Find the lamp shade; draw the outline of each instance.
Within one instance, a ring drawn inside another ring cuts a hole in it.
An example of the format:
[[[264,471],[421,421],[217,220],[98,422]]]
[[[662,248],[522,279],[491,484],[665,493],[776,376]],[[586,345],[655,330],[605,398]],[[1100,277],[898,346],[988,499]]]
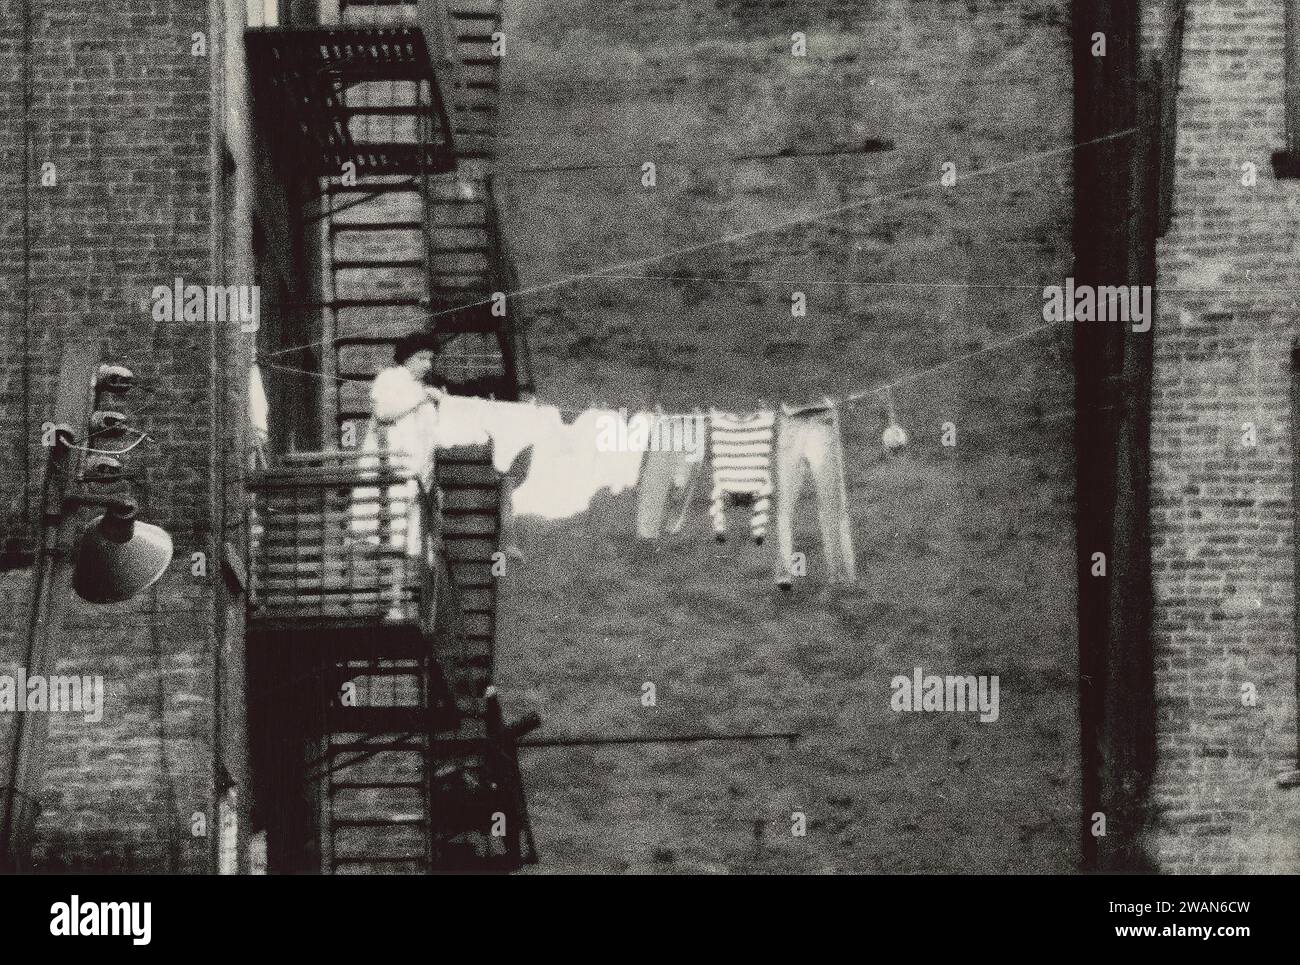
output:
[[[133,508],[126,512],[110,508],[109,512],[96,518],[82,536],[78,549],[73,581],[74,591],[83,599],[92,603],[113,603],[126,601],[156,582],[167,569],[173,554],[173,543],[168,533],[160,527],[135,521]]]

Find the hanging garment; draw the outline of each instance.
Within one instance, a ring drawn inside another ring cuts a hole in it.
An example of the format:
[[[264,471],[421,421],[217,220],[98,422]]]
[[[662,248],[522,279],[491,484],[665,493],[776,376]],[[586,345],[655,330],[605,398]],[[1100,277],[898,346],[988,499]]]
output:
[[[680,453],[655,453],[647,452],[644,463],[638,490],[637,532],[642,539],[653,539],[663,534],[677,534],[681,530],[693,491],[702,467],[702,461],[690,461]]]
[[[708,420],[697,408],[694,413],[684,416],[682,431],[682,444],[686,449],[688,456],[685,467],[679,466],[672,497],[680,504],[675,520],[669,525],[667,533],[678,534],[682,527],[698,482],[702,475],[708,435]]]
[[[447,394],[440,404],[439,448],[452,448],[462,446],[486,445],[493,440],[487,428],[488,420],[485,416],[485,408],[488,401],[476,397]]]
[[[532,457],[527,476],[513,485],[512,501],[513,515],[546,515],[540,511],[553,502],[552,490],[563,485],[562,453],[568,443],[558,407],[527,405],[530,412],[520,414],[528,418],[532,449]]]
[[[269,432],[269,403],[266,393],[260,367],[255,361],[249,368],[248,399],[248,423],[250,431],[249,444],[249,469],[264,469],[268,466]]]
[[[542,438],[551,420],[545,409],[529,403],[499,401],[468,396],[446,395],[440,403],[439,448],[445,449],[461,446],[492,445],[493,466],[500,474],[500,544],[510,559],[522,560],[524,556],[519,544],[513,509],[515,489],[525,481],[529,472],[536,440]]]
[[[260,367],[255,361],[249,368],[248,397],[248,420],[250,428],[258,439],[265,443],[269,436],[269,404]]]
[[[667,526],[666,533],[674,535],[681,531],[687,513],[698,481],[703,471],[703,460],[688,461],[684,470],[679,470],[670,499],[670,508],[673,503],[677,504],[676,518]]]
[[[580,413],[573,422],[565,424],[557,407],[459,396],[445,396],[440,404],[439,447],[493,443],[494,467],[508,476],[502,497],[511,499],[513,515],[533,515],[551,519],[565,519],[588,509],[596,493],[605,488],[615,494],[636,485],[649,428],[650,414],[639,414],[628,419],[622,411],[593,409]]]
[[[647,447],[653,416],[650,412],[638,413],[629,417],[626,410],[593,409],[582,414],[572,427],[582,445],[586,446],[588,438],[594,439],[593,473],[597,487],[592,494],[607,488],[613,495],[636,486]]]
[[[508,557],[522,561],[525,557],[519,544],[519,530],[515,523],[514,500],[515,488],[525,480],[530,470],[534,446],[530,444],[523,448],[512,463],[503,473],[500,480],[499,513],[500,541]]]
[[[494,465],[499,472],[508,473],[526,448],[534,445],[538,427],[551,425],[549,415],[540,415],[541,407],[531,403],[509,403],[488,401],[483,408],[484,424],[494,443]]]
[[[565,424],[554,407],[535,407],[546,416],[534,425],[534,446],[531,469],[524,483],[514,490],[514,511],[516,515],[534,515],[554,520],[567,518],[587,510],[596,494],[604,488],[615,494],[636,485],[643,453],[628,447],[609,449],[608,440],[613,432],[617,438],[626,438],[630,427],[621,412],[604,409],[591,409],[581,413],[572,424]]]
[[[535,427],[546,424],[545,408],[528,403],[499,401],[467,396],[447,395],[440,405],[441,420],[439,448],[493,444],[493,463],[498,472],[506,473],[523,450],[534,442]]]
[[[828,402],[824,405],[795,409],[783,406],[777,435],[776,458],[776,520],[777,546],[776,582],[787,590],[792,583],[791,560],[793,552],[793,517],[806,474],[811,474],[816,492],[828,581],[832,583],[853,583],[856,578],[855,559],[848,516],[840,426],[837,407]]]
[[[691,426],[679,427],[675,421],[684,419],[699,426],[704,421],[699,416],[657,416],[651,425],[649,440],[652,446],[645,453],[638,484],[637,532],[640,538],[656,539],[663,530],[665,516],[675,502],[679,507],[675,521],[668,526],[667,532],[674,534],[680,531],[694,486],[702,465],[703,448],[695,443],[704,439],[702,429],[696,429],[693,435]]]
[[[711,496],[711,514],[716,537],[721,543],[726,537],[726,501],[749,505],[751,534],[756,543],[761,545],[765,537],[772,490],[771,461],[775,413],[769,410],[740,414],[726,413],[711,409],[711,441],[713,466],[713,488]]]
[[[359,488],[353,492],[352,531],[361,534],[373,534],[379,527],[373,512],[376,502],[391,516],[390,545],[404,547],[408,556],[419,557],[421,544],[420,511],[417,498],[421,482],[427,487],[432,481],[439,426],[438,405],[441,394],[422,383],[402,365],[386,368],[375,377],[370,390],[372,414],[361,449],[376,456],[361,461],[361,467],[372,471],[385,467],[379,453],[384,453],[392,470],[413,475],[406,483],[388,486],[385,502],[377,488]]]

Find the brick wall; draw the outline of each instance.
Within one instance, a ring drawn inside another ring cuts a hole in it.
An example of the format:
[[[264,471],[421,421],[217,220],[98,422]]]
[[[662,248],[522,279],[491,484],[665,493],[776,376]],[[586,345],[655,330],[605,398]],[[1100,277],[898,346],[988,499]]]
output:
[[[1159,741],[1153,853],[1163,869],[1181,871],[1295,871],[1300,868],[1300,791],[1277,789],[1276,775],[1295,766],[1295,608],[1292,554],[1293,464],[1289,403],[1291,339],[1296,335],[1297,215],[1300,185],[1274,179],[1269,156],[1283,146],[1283,0],[1236,2],[1190,0],[1179,95],[1173,224],[1159,249],[1159,291],[1152,435],[1152,520]],[[1149,44],[1160,43],[1168,5],[1150,4],[1146,26]],[[1244,707],[1240,694],[1247,683],[1257,688],[1258,705]],[[1258,184],[1244,187],[1242,164],[1249,162],[1258,170]],[[1255,446],[1242,442],[1245,424],[1254,424]]]
[[[52,714],[44,809],[35,853],[39,866],[194,871],[209,868],[213,837],[191,837],[191,814],[209,811],[213,780],[213,708],[217,586],[190,576],[191,553],[206,551],[214,577],[220,500],[215,499],[214,433],[218,430],[214,358],[221,349],[207,322],[153,322],[148,311],[150,290],[178,275],[201,285],[212,280],[213,168],[211,162],[212,58],[191,56],[191,33],[210,30],[207,4],[159,4],[138,0],[78,5],[32,0],[30,228],[30,307],[25,354],[23,332],[21,71],[23,2],[0,0],[0,258],[0,447],[0,511],[23,509],[23,452],[31,451],[28,484],[39,483],[38,427],[49,411],[60,344],[72,335],[91,332],[104,336],[104,356],[131,366],[145,390],[130,397],[135,420],[157,440],[130,462],[141,479],[142,518],[165,526],[175,539],[175,563],[156,588],[132,603],[106,607],[77,606],[61,639],[57,672],[103,675],[107,706],[99,725]],[[28,570],[6,574],[0,596],[7,617],[0,627],[0,673],[10,673],[21,652]],[[58,185],[43,188],[35,181],[45,160],[57,165]],[[24,365],[33,379],[25,412],[21,380]]]
[[[949,463],[924,455],[872,479],[851,468],[856,532],[877,584],[819,610],[789,610],[760,631],[749,625],[749,600],[734,601],[747,635],[766,632],[763,676],[801,683],[746,703],[763,721],[795,719],[810,735],[802,757],[630,758],[619,766],[623,787],[571,828],[565,821],[602,762],[567,758],[529,764],[540,834],[552,865],[639,867],[669,860],[759,868],[954,868],[927,854],[1018,870],[1068,869],[1074,859],[1074,765],[1068,553],[1049,555],[1069,523],[1056,498],[1069,490],[1068,422],[1057,435],[1036,421],[1069,394],[1060,354],[1026,355],[1023,369],[977,371],[901,399],[914,432],[952,416],[980,442]],[[189,579],[190,552],[213,549],[220,516],[212,452],[238,442],[239,426],[216,418],[221,393],[238,408],[239,384],[213,382],[213,359],[233,357],[205,323],[153,324],[141,306],[151,286],[179,274],[203,282],[212,276],[211,64],[189,56],[189,34],[207,25],[204,7],[123,2],[93,13],[35,0],[33,159],[59,164],[59,186],[32,189],[31,351],[13,338],[0,342],[0,445],[6,466],[18,466],[48,403],[58,340],[92,325],[153,392],[134,401],[157,443],[148,452],[145,516],[174,533],[178,560],[155,592],[129,605],[74,612],[58,671],[104,674],[110,699],[101,725],[56,717],[38,857],[44,867],[207,869],[213,840],[189,836],[189,816],[212,802],[215,645],[224,601],[215,585]],[[1152,500],[1161,739],[1156,856],[1167,870],[1296,870],[1297,792],[1276,789],[1275,773],[1295,765],[1289,360],[1296,311],[1290,300],[1240,290],[1294,288],[1296,185],[1274,181],[1267,159],[1282,142],[1282,5],[1191,2],[1180,103],[1175,222],[1161,249]],[[528,284],[930,179],[942,159],[973,168],[1061,146],[1068,129],[1068,51],[1063,3],[936,4],[934,26],[910,17],[903,4],[670,4],[606,24],[581,3],[512,12],[504,167],[635,152],[678,156],[684,143],[727,152],[883,136],[899,143],[892,156],[810,164],[801,178],[765,165],[663,165],[658,194],[640,193],[632,170],[581,181],[510,182],[512,235]],[[621,280],[535,300],[546,394],[585,405],[589,392],[682,404],[726,394],[742,403],[876,382],[1029,326],[1033,299],[1017,302],[1015,284],[1056,283],[1065,272],[1068,204],[1045,202],[1033,189],[1069,187],[1063,165],[987,193],[903,199],[848,222],[776,233],[693,260],[694,275],[807,280],[822,326],[790,331],[787,289]],[[998,736],[926,733],[872,709],[889,674],[919,660],[1004,673],[1021,695]],[[20,3],[0,1],[0,328],[22,332]],[[578,731],[618,721],[613,685],[632,660],[565,647],[566,675],[549,676],[540,656],[506,644],[504,680],[537,698],[547,719]],[[715,615],[710,637],[689,620],[690,660],[648,629],[629,687],[655,673],[683,698],[664,713],[703,718],[719,710],[710,672],[736,685],[729,631]],[[770,824],[794,805],[807,806],[828,850],[755,847],[742,811]],[[830,613],[821,641],[845,628],[868,649],[864,663],[831,668],[808,656],[806,622]],[[512,586],[515,641],[556,638],[531,618],[545,578]],[[898,768],[916,788],[933,776],[962,806],[898,800]],[[905,289],[917,276],[1001,287],[977,297]],[[947,581],[998,598],[996,623],[973,603],[935,593]],[[866,824],[914,847],[906,859],[853,836]],[[980,513],[999,505],[1024,521],[1009,545]],[[0,603],[20,618],[24,572],[0,582]],[[781,52],[792,30],[807,30],[813,55],[801,64]],[[652,785],[670,796],[663,809],[628,819]],[[860,446],[879,431],[874,412],[845,431]],[[0,661],[13,662],[19,621],[0,630]],[[869,296],[816,283],[844,279],[883,285]],[[590,544],[566,568],[610,566]],[[1027,511],[1017,480],[1043,494],[1040,511]],[[18,481],[8,474],[0,502],[21,507]],[[948,82],[963,72],[1000,79],[983,87]],[[885,519],[912,556],[877,537]],[[1257,164],[1259,185],[1241,186],[1241,162]],[[1240,684],[1258,688],[1258,706],[1241,707]],[[1046,62],[1066,64],[1053,85],[1041,83]],[[23,417],[22,362],[35,377]],[[1004,598],[990,572],[1002,572],[1018,589]],[[701,789],[712,784],[745,801],[713,800]],[[975,756],[979,782],[953,777]],[[665,770],[682,778],[683,792],[663,790]],[[1245,422],[1255,423],[1257,446],[1240,444]],[[980,572],[969,562],[1011,552]],[[852,737],[864,714],[873,739]],[[687,569],[716,585],[700,560]],[[769,366],[753,366],[755,337]],[[703,584],[678,591],[712,600]],[[844,362],[828,377],[829,352]]]

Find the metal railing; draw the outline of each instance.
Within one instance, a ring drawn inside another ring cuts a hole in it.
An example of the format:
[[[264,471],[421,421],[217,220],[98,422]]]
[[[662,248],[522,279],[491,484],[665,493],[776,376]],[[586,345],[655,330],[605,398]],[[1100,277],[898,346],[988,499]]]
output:
[[[433,624],[439,587],[437,572],[438,519],[436,491],[429,491],[400,455],[384,451],[344,451],[290,454],[273,467],[250,476],[248,613],[252,619],[315,620]]]

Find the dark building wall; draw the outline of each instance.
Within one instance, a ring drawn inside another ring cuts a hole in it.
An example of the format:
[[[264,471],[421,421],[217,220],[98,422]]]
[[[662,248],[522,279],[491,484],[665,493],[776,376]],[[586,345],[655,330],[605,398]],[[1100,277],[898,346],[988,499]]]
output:
[[[175,562],[154,589],[131,603],[105,607],[76,606],[58,643],[56,672],[103,675],[106,691],[103,721],[93,725],[74,715],[51,715],[49,753],[35,852],[38,867],[200,871],[213,867],[214,706],[221,514],[217,454],[224,451],[218,372],[229,333],[207,321],[154,321],[150,313],[152,288],[180,276],[192,284],[214,283],[214,41],[208,4],[151,4],[141,0],[88,4],[6,0],[0,4],[0,151],[0,329],[0,458],[4,465],[0,505],[13,509],[11,535],[23,535],[23,486],[40,484],[39,424],[48,417],[61,344],[77,335],[103,337],[103,357],[132,367],[142,388],[130,397],[132,420],[154,438],[130,457],[145,520],[163,525],[175,538]],[[3,577],[0,672],[11,672],[21,656],[29,570],[18,570]],[[30,10],[30,169],[23,168],[23,20]],[[22,223],[26,194],[31,263],[24,279]],[[207,578],[191,576],[192,553],[207,553]],[[57,185],[40,186],[40,165],[57,164]],[[206,34],[208,56],[191,56],[192,34]],[[205,837],[191,834],[196,812],[210,824]],[[21,384],[24,369],[31,379],[26,401]],[[0,722],[7,735],[13,718]]]

